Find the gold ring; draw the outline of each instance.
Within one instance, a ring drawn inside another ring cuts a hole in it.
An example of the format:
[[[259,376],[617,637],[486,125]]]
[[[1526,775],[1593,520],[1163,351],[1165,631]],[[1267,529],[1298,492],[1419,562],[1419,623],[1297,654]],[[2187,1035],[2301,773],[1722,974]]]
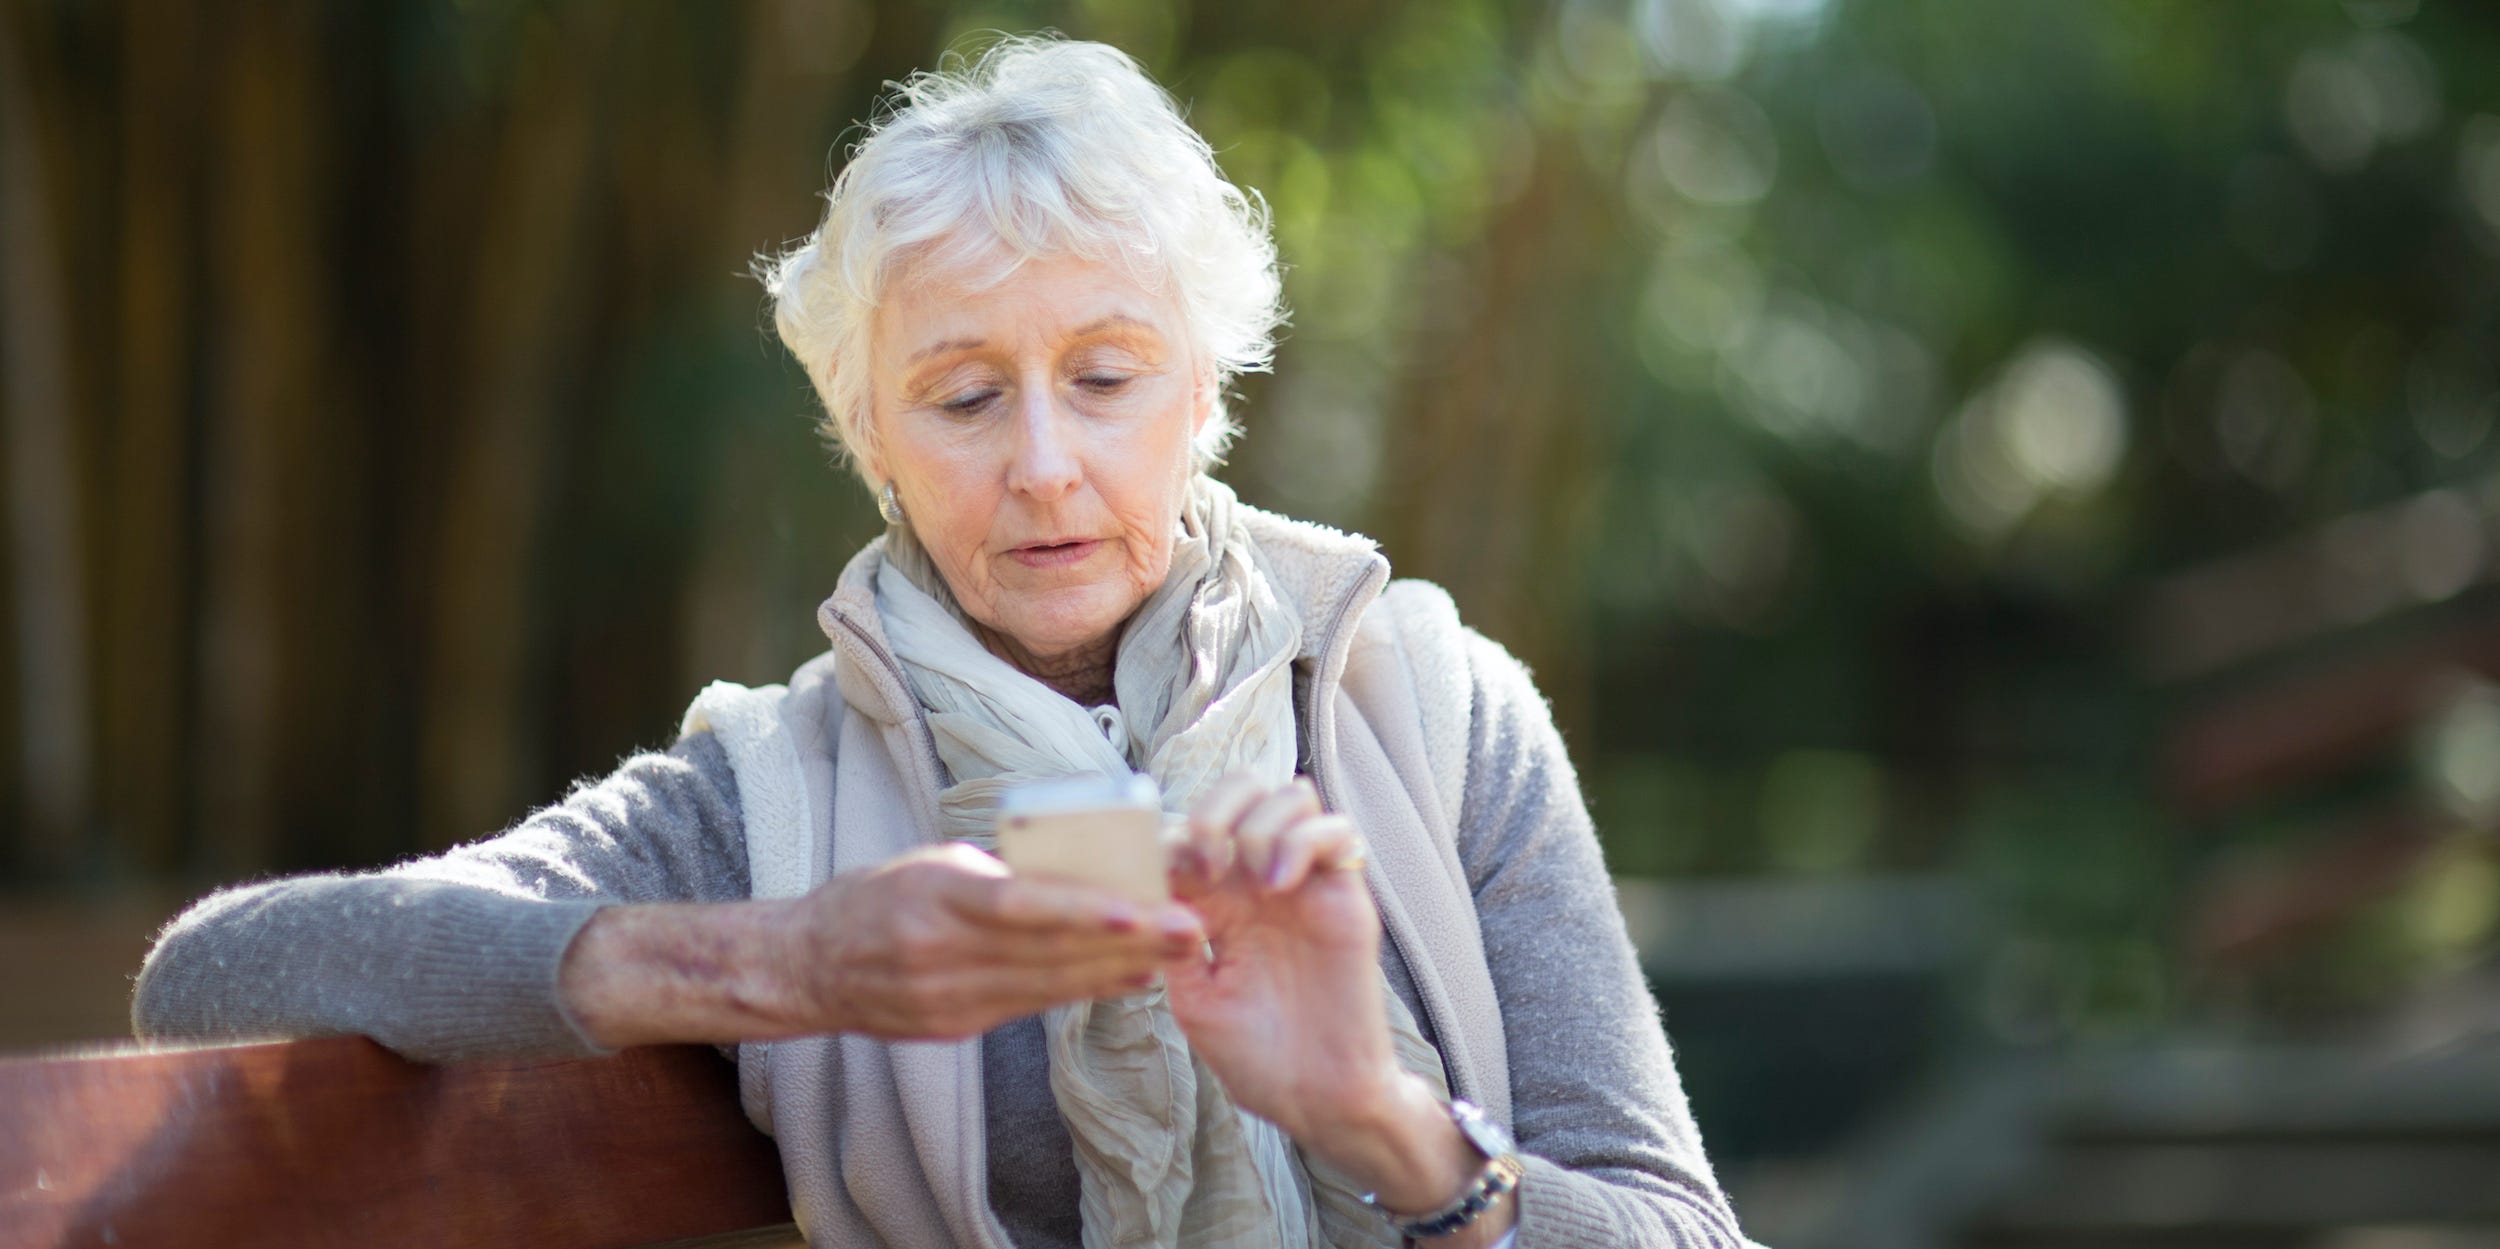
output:
[[[1367,865],[1367,852],[1363,843],[1357,842],[1343,851],[1331,857],[1322,866],[1328,870],[1336,871],[1359,872]]]

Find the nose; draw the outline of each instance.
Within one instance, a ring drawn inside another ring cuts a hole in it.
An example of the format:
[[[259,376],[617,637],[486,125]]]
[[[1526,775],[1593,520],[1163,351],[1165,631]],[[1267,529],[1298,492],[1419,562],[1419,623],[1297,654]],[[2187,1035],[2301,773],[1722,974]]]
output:
[[[1083,474],[1077,443],[1079,432],[1073,425],[1077,414],[1066,411],[1045,386],[1025,386],[1017,415],[1018,443],[1009,467],[1007,488],[1041,502],[1052,502],[1074,490],[1081,482]]]

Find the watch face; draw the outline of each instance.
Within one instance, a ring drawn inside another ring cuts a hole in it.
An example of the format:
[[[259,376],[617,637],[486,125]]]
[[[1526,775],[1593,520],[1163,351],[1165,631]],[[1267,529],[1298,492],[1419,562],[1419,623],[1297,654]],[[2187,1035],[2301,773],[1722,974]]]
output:
[[[1460,1100],[1452,1103],[1453,1116],[1461,1130],[1476,1150],[1487,1159],[1494,1159],[1513,1152],[1514,1143],[1509,1133],[1498,1123],[1485,1116],[1479,1109],[1470,1103]]]

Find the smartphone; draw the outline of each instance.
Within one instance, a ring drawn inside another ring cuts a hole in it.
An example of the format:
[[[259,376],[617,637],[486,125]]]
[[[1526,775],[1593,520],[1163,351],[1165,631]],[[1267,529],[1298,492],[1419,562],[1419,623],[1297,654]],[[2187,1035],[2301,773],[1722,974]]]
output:
[[[996,845],[999,858],[1016,874],[1072,880],[1106,889],[1145,906],[1168,902],[1164,816],[1155,783],[1143,774],[1123,776],[1089,775],[1017,786],[1002,794],[996,819]]]

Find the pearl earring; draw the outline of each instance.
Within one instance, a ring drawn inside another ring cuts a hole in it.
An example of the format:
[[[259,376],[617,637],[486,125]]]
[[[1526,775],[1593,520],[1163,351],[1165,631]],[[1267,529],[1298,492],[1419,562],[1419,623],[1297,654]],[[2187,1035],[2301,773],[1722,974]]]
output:
[[[906,519],[895,489],[894,483],[890,480],[885,482],[877,495],[877,506],[881,516],[889,526],[901,526]]]

